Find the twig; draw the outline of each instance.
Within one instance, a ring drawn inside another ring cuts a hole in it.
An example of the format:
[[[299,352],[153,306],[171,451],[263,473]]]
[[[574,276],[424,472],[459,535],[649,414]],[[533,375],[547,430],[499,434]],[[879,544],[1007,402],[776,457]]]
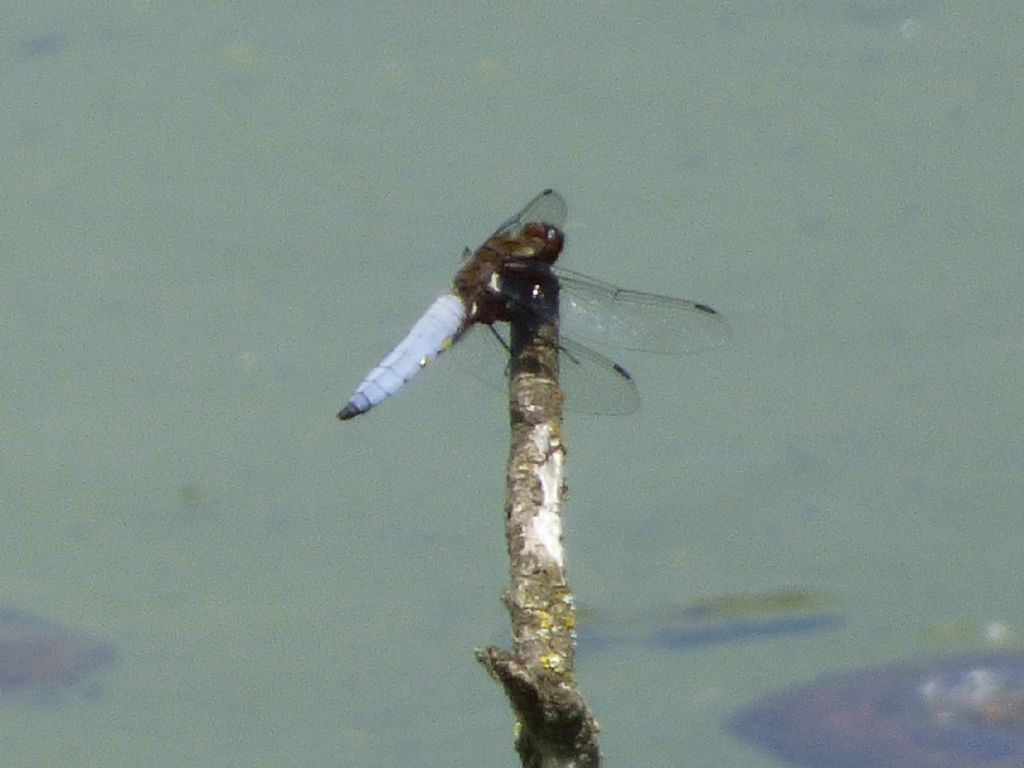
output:
[[[562,538],[561,505],[564,492],[563,471],[565,448],[562,439],[562,395],[558,381],[558,340],[557,311],[548,322],[518,320],[512,323],[510,387],[511,446],[507,470],[506,533],[512,583],[502,596],[512,618],[513,652],[491,646],[477,651],[477,657],[492,676],[503,685],[517,718],[516,748],[524,768],[597,768],[601,762],[597,742],[598,727],[581,694],[574,674],[576,613],[572,594],[566,582]],[[557,281],[543,286],[557,308]]]

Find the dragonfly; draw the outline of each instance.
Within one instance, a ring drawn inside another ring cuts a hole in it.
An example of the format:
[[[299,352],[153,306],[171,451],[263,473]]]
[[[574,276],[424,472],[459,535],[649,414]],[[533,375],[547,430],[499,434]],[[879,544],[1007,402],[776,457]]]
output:
[[[505,222],[474,252],[466,251],[463,264],[454,277],[452,291],[438,298],[413,326],[402,341],[370,371],[338,415],[341,420],[356,418],[395,394],[423,368],[478,327],[491,327],[507,351],[507,344],[494,324],[514,322],[522,312],[534,312],[523,290],[523,275],[555,275],[559,285],[560,365],[567,410],[600,413],[631,413],[639,407],[639,392],[631,374],[624,367],[582,342],[588,342],[634,350],[667,353],[694,351],[716,347],[728,338],[728,325],[719,313],[706,303],[624,289],[554,265],[566,244],[564,230],[568,209],[563,197],[554,189],[545,189]]]

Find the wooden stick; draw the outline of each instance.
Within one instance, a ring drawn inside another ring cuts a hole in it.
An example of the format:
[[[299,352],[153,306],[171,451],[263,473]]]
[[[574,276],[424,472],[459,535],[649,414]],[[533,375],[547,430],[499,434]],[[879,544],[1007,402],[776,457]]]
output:
[[[597,768],[601,760],[596,738],[599,728],[585,703],[575,677],[576,613],[572,594],[566,581],[561,512],[564,493],[563,466],[566,452],[562,439],[562,397],[558,376],[558,326],[556,310],[548,321],[522,319],[512,322],[510,388],[511,446],[507,470],[506,533],[512,583],[502,596],[512,619],[513,647],[511,652],[495,647],[477,650],[477,658],[504,688],[516,715],[516,748],[524,768]],[[553,276],[543,287],[557,309],[557,282]]]

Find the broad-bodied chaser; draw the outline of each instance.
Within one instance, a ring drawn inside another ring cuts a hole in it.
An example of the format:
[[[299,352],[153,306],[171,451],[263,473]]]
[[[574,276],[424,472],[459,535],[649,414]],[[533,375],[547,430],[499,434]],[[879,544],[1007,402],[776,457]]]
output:
[[[719,345],[728,335],[727,324],[715,310],[706,304],[670,297],[621,289],[575,272],[553,267],[563,248],[567,206],[559,193],[547,188],[501,226],[474,252],[469,254],[455,277],[452,293],[440,297],[414,325],[408,334],[367,376],[337,416],[344,421],[365,412],[393,394],[437,356],[465,336],[475,326],[511,321],[521,312],[531,312],[529,301],[523,297],[522,276],[550,270],[557,276],[560,296],[559,313],[562,379],[567,392],[566,409],[588,412],[629,413],[639,407],[639,396],[631,375],[620,365],[572,339],[576,338],[629,349],[662,352],[694,351]]]

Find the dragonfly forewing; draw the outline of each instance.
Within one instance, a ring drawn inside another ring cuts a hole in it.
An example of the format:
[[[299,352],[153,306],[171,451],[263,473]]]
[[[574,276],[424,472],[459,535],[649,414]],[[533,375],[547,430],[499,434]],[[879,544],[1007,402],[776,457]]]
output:
[[[626,349],[666,353],[699,351],[720,346],[729,338],[728,323],[712,307],[684,299],[624,289],[573,271],[557,268],[561,289],[561,328],[567,335],[592,342]]]
[[[559,193],[548,188],[534,198],[519,212],[511,217],[498,228],[492,237],[500,235],[514,235],[519,233],[524,226],[533,223],[542,223],[551,225],[562,229],[567,219],[567,205]]]

